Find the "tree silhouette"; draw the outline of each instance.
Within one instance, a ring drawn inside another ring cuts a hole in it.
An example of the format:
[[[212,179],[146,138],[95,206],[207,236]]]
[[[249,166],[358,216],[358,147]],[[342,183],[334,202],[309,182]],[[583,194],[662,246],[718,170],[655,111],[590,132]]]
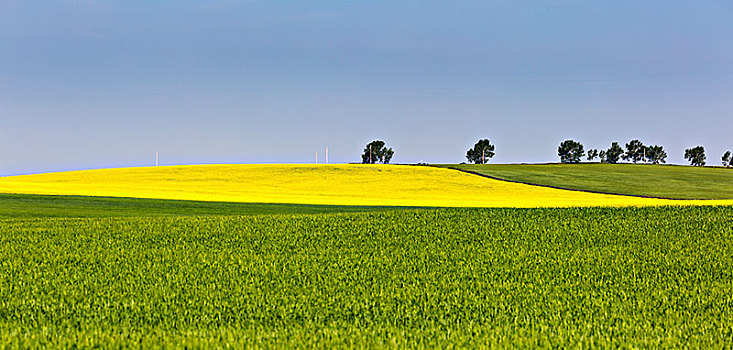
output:
[[[622,157],[624,160],[631,161],[636,164],[638,161],[642,161],[644,159],[645,147],[641,141],[637,140],[633,140],[625,145],[626,151]]]
[[[390,161],[394,154],[394,152],[391,148],[387,148],[384,141],[379,140],[375,140],[367,144],[362,155],[362,163],[367,164],[373,164],[379,162],[386,164]]]
[[[722,165],[726,167],[733,165],[733,158],[731,155],[731,151],[726,151],[723,155],[721,159],[722,159]]]
[[[618,143],[618,142],[613,141],[615,142],[612,142],[611,146],[605,153],[606,159],[606,163],[614,164],[618,162],[620,157],[624,152],[623,150]]]
[[[561,143],[558,147],[558,155],[562,163],[579,163],[585,152],[581,143],[573,140],[566,140]]]
[[[645,149],[645,157],[648,162],[655,164],[666,163],[667,154],[664,150],[662,146],[647,146]]]
[[[473,148],[468,150],[466,155],[467,161],[477,164],[486,164],[494,155],[495,146],[491,144],[489,139],[481,139],[475,144]]]
[[[690,164],[694,166],[703,166],[706,164],[705,159],[706,161],[705,151],[703,146],[696,146],[696,147],[685,150],[684,158],[690,161]]]

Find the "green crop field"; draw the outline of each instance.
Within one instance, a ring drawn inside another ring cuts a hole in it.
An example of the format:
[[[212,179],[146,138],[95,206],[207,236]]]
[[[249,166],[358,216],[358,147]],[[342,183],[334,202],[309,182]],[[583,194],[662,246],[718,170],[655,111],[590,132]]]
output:
[[[661,207],[651,208],[525,209],[426,209],[357,213],[290,215],[114,217],[62,218],[7,214],[0,219],[0,347],[22,348],[53,347],[279,347],[382,347],[476,347],[492,345],[518,347],[669,347],[720,348],[733,346],[733,207]]]
[[[215,202],[197,201],[167,200],[128,198],[36,195],[12,194],[0,193],[0,218],[15,218],[24,217],[29,218],[52,217],[113,217],[166,216],[251,215],[296,214],[318,214],[380,211],[402,209],[411,209],[407,207],[349,206],[258,203]]]
[[[438,165],[438,166],[470,171],[502,179],[527,183],[552,186],[563,188],[619,194],[662,197],[677,199],[733,199],[733,168],[721,168],[639,164],[491,164],[483,165],[461,164],[459,165]]]

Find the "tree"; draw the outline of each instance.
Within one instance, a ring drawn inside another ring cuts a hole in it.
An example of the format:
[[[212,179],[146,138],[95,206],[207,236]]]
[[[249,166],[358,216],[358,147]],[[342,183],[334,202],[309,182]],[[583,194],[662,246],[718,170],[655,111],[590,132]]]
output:
[[[590,149],[587,153],[587,159],[588,161],[592,161],[596,158],[599,157],[599,151],[596,149]]]
[[[705,159],[706,161],[705,151],[703,146],[696,146],[696,147],[685,150],[684,158],[690,161],[691,166],[703,166],[706,164]]]
[[[722,165],[726,167],[733,165],[733,158],[731,155],[731,151],[727,151],[723,154],[722,159]]]
[[[379,162],[386,164],[389,162],[394,154],[394,152],[391,148],[387,148],[384,141],[379,140],[375,140],[367,144],[362,155],[362,163],[367,164],[373,164]]]
[[[609,149],[605,152],[606,158],[606,162],[612,164],[613,164],[617,163],[620,157],[624,152],[617,142],[614,141]]]
[[[666,163],[667,155],[662,146],[647,146],[645,152],[645,156],[647,161],[654,164]]]
[[[605,163],[606,161],[606,150],[600,150],[599,154],[599,158],[601,163]]]
[[[566,140],[561,143],[558,148],[558,155],[562,163],[579,163],[584,154],[583,145],[579,142],[572,140]]]
[[[633,140],[625,145],[626,151],[622,157],[624,160],[631,161],[636,164],[639,160],[640,161],[644,159],[645,147],[641,141],[637,140]]]
[[[494,155],[495,146],[491,144],[489,139],[481,139],[475,144],[473,148],[468,150],[466,156],[467,160],[472,163],[479,164],[486,164]]]

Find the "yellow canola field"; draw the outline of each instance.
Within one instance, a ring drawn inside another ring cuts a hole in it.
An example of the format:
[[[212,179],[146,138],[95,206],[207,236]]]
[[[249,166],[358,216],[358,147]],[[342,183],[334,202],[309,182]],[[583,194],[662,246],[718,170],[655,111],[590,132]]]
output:
[[[4,177],[0,178],[0,193],[100,196],[235,202],[343,205],[466,207],[563,207],[586,206],[633,206],[711,204],[732,205],[733,200],[699,201],[680,201],[599,194],[555,189],[494,180],[449,169],[399,165],[270,165],[197,165],[102,169]]]

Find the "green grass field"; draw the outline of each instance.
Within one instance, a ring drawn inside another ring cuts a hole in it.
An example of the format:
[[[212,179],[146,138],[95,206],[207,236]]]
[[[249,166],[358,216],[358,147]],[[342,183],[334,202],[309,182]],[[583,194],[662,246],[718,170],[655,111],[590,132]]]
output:
[[[436,165],[439,166],[471,171],[501,179],[563,188],[619,194],[660,197],[678,199],[733,199],[733,168],[722,168],[637,164],[494,164],[481,165],[461,164],[459,165]]]
[[[519,347],[733,347],[733,207],[661,208],[521,209],[447,209],[304,215],[204,216],[93,218],[4,217],[0,222],[0,347],[208,347],[241,346],[328,347],[334,346],[469,347],[492,345]]]

